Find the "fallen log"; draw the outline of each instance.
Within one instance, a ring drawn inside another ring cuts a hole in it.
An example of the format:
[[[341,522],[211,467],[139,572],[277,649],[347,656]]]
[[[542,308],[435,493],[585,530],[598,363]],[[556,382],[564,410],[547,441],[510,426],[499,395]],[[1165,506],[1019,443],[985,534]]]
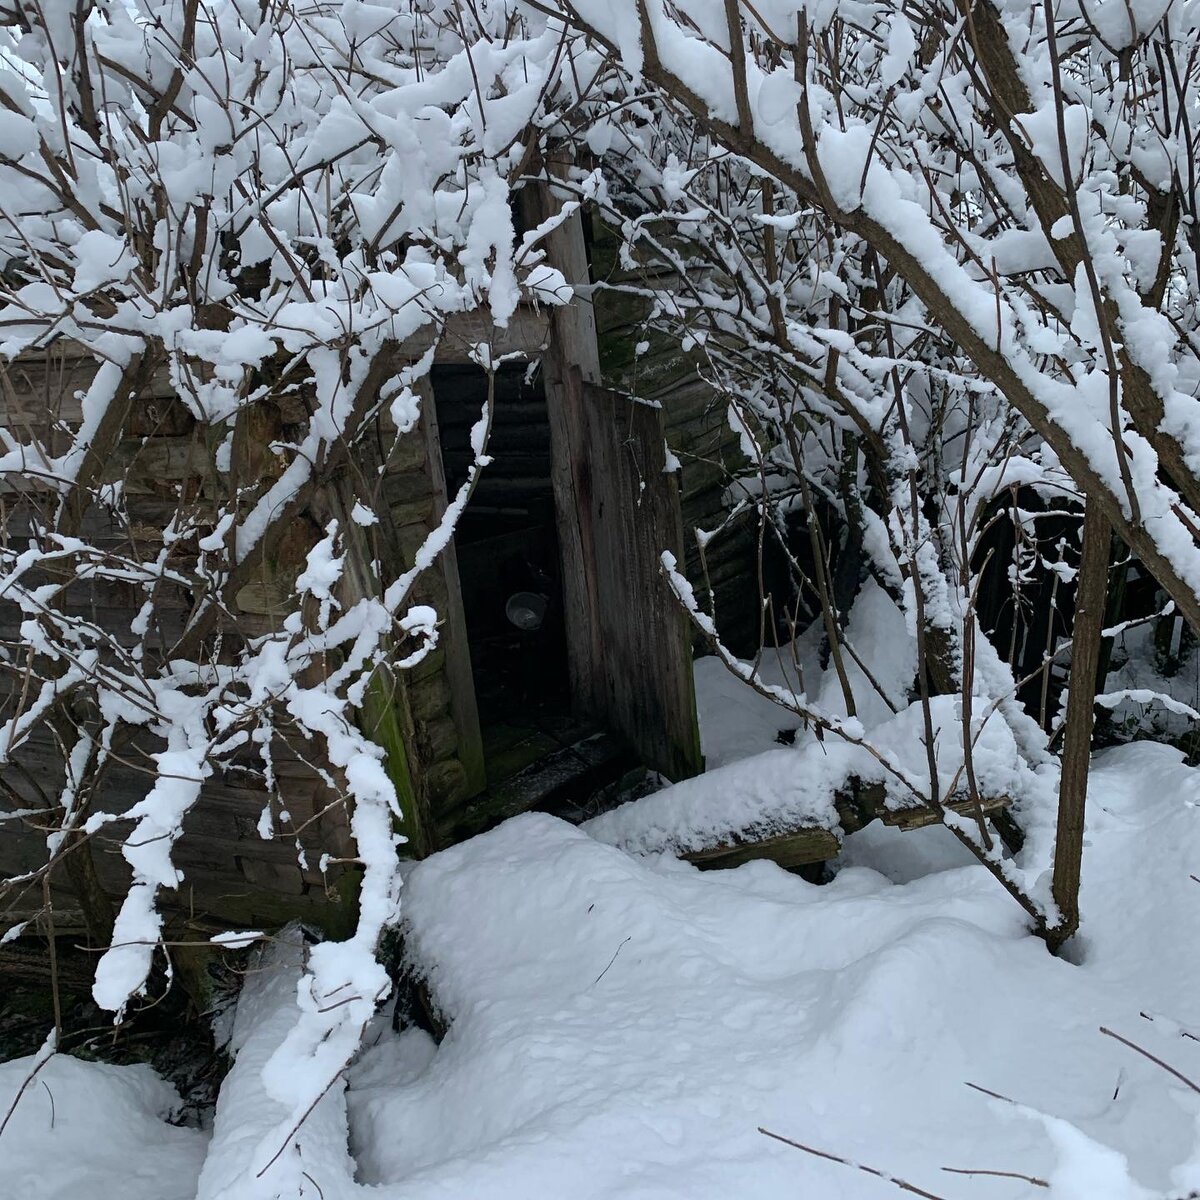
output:
[[[843,837],[877,820],[905,831],[941,823],[942,811],[913,797],[910,804],[890,802],[884,785],[835,771],[806,777],[798,760],[787,750],[759,758],[754,775],[743,774],[738,763],[632,801],[583,823],[583,828],[593,837],[636,854],[668,853],[705,868],[726,868],[763,857],[789,868],[826,861],[838,855]],[[977,816],[976,802],[964,794],[954,794],[944,808],[967,818]],[[1007,795],[980,796],[977,804],[985,816],[1005,810],[1012,801]]]

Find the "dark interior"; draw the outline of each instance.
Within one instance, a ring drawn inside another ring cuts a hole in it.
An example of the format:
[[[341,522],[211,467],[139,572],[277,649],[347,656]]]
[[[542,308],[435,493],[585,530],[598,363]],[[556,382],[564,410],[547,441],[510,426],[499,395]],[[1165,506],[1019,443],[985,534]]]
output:
[[[577,740],[579,729],[571,717],[560,569],[551,475],[550,435],[543,386],[521,366],[510,366],[497,373],[494,388],[494,415],[488,450],[493,460],[484,470],[457,528],[455,541],[489,785],[509,778],[537,759]],[[465,480],[472,459],[471,428],[481,417],[489,385],[483,369],[441,365],[432,372],[448,491],[452,497]],[[536,600],[509,605],[522,592],[545,603],[537,628],[523,628],[508,615],[532,624],[539,612]]]

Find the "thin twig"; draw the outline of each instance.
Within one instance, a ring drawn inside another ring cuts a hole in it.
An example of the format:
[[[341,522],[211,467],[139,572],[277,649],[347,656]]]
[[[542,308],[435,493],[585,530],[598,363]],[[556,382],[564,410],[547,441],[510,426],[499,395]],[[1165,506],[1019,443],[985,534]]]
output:
[[[983,1176],[1018,1179],[1040,1188],[1048,1189],[1050,1185],[1047,1181],[1040,1178],[1013,1171],[946,1167],[940,1169],[947,1173],[971,1176]]]
[[[296,1134],[320,1102],[328,1093],[339,1079],[344,1075],[346,1068],[342,1067],[332,1078],[305,1110],[271,1158],[255,1176],[260,1179],[274,1164],[287,1148]]]
[[[55,1037],[52,1033],[47,1039],[39,1053],[38,1059],[16,1093],[7,1112],[0,1124],[0,1136],[4,1133],[18,1105],[24,1094],[40,1072],[53,1057],[58,1043]]]
[[[868,1165],[853,1161],[832,1153],[813,1148],[761,1127],[757,1127],[759,1133],[813,1156],[849,1167],[891,1183],[902,1190],[929,1200],[945,1200],[945,1198]]]
[[[1099,1032],[1121,1043],[1155,1064],[1196,1093],[1200,1095],[1200,1084],[1198,1084],[1178,1070],[1138,1044],[1106,1027],[1101,1026]]]
[[[619,945],[606,966],[594,981],[592,986],[597,985],[615,962],[623,946],[632,939],[627,936]]]

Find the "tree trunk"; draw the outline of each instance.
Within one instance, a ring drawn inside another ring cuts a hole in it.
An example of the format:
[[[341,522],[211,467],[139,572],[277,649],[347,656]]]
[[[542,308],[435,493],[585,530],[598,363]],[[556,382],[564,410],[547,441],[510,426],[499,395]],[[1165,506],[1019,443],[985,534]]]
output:
[[[1112,532],[1108,521],[1097,504],[1089,498],[1085,510],[1081,557],[1072,640],[1072,655],[1064,739],[1052,885],[1052,894],[1059,911],[1059,921],[1045,932],[1047,944],[1056,952],[1077,930],[1079,923],[1079,898],[1086,796],[1089,773],[1096,687],[1106,603]]]

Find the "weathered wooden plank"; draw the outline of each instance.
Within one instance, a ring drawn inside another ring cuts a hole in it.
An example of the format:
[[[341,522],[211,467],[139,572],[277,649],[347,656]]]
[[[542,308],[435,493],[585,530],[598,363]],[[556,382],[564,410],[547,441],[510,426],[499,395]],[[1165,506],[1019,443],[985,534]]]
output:
[[[629,740],[649,765],[677,779],[702,769],[686,621],[663,587],[658,558],[664,549],[683,555],[677,480],[666,472],[662,411],[616,397],[601,386],[596,320],[590,290],[581,290],[572,304],[552,313],[552,337],[543,364],[552,442],[552,478],[557,510],[572,693],[583,715],[598,720]],[[590,283],[581,222],[577,215],[559,225],[547,242],[548,259],[573,286]],[[529,219],[540,222],[560,212],[562,201],[547,182],[528,190]]]
[[[54,420],[74,424],[81,420],[81,397],[91,385],[99,366],[86,347],[61,338],[46,349],[27,352],[9,363],[0,362],[0,423],[10,427],[47,428]],[[491,345],[494,355],[516,353],[535,358],[547,342],[550,321],[546,310],[522,304],[503,328],[496,325],[485,309],[450,315],[436,355],[438,363],[473,364],[474,347],[483,341]],[[432,326],[398,344],[398,357],[413,360],[420,358],[434,341]],[[170,402],[175,395],[166,366],[155,370],[142,396]],[[169,412],[169,404],[158,407],[166,426],[161,432],[184,432],[171,427],[182,419]],[[155,421],[148,412],[134,432],[149,432],[144,421]]]
[[[470,794],[467,770],[458,757],[443,760],[428,767],[422,779],[430,800],[431,809],[439,819],[459,800],[465,795]]]
[[[581,420],[583,382],[599,384],[601,379],[594,308],[589,292],[581,291],[569,305],[559,306],[551,312],[549,344],[542,363],[552,450],[551,478],[557,511],[569,672],[573,699],[583,713],[599,713],[603,708],[602,664],[604,649],[598,619],[598,583],[582,515],[590,506],[586,436]],[[590,281],[581,221],[576,213],[549,233],[546,243],[549,262],[561,272],[569,285],[587,285]],[[533,228],[559,215],[564,201],[543,181],[520,192],[525,227]]]
[[[676,339],[643,326],[650,304],[642,297],[601,289],[596,296],[596,316],[605,381],[661,405],[666,442],[682,466],[677,475],[686,536],[684,570],[695,587],[702,583],[699,559],[691,532],[696,527],[711,528],[719,524],[730,507],[725,497],[726,487],[749,466],[737,435],[727,424],[727,399],[710,386],[704,352],[696,348],[685,351]],[[718,628],[724,640],[743,654],[752,650],[758,636],[754,543],[725,540],[710,547],[709,564],[743,580],[747,595],[739,602],[718,605]],[[616,284],[632,279],[644,283],[644,272],[628,272],[618,258],[619,236],[601,220],[593,219],[592,263],[599,277]],[[633,353],[638,342],[649,343],[641,355]],[[659,279],[668,287],[672,272],[662,272]],[[696,649],[703,650],[706,640],[695,634]]]
[[[928,806],[916,805],[908,808],[884,809],[878,814],[884,824],[894,826],[907,831],[941,823],[941,814]],[[1011,798],[1006,796],[985,796],[979,798],[979,811],[986,815],[1006,809],[1011,803]],[[955,798],[946,807],[957,814],[970,818],[976,815],[976,805],[967,798]]]
[[[397,827],[417,857],[422,857],[433,849],[427,801],[420,783],[419,764],[412,752],[413,722],[408,705],[407,684],[402,674],[393,671],[386,658],[376,666],[367,684],[357,719],[364,734],[384,750],[385,769],[395,789],[400,811]],[[341,472],[312,502],[324,524],[335,517],[345,538],[344,565],[338,584],[339,600],[348,609],[362,599],[379,595],[382,584],[376,569],[377,565],[387,580],[398,578],[406,566],[391,523],[385,519],[369,532],[350,518],[356,498],[349,476]],[[359,469],[370,475],[380,470],[379,459],[368,452]]]
[[[8,427],[44,430],[57,421],[75,425],[81,418],[81,399],[98,373],[99,363],[82,346],[60,338],[48,348],[25,353],[9,363],[0,362],[0,420]],[[141,393],[144,398],[164,402],[154,406],[154,413],[165,415],[174,393],[166,367],[160,365],[150,376]],[[148,413],[139,419],[138,433],[145,429],[145,420],[154,420]]]
[[[785,832],[755,840],[732,840],[728,843],[683,854],[682,858],[704,868],[728,869],[756,859],[768,859],[787,869],[826,861],[836,857],[840,849],[840,842],[836,834],[826,828],[814,826]]]
[[[457,742],[454,753],[464,772],[461,788],[463,797],[476,793],[487,784],[480,725],[456,547],[453,538],[441,553],[439,569],[446,596],[441,611],[443,618],[442,642],[445,656],[444,678]],[[424,388],[421,419],[433,496],[432,522],[440,521],[445,513],[449,500],[439,429],[439,413],[432,387]],[[448,778],[444,773],[439,779],[439,803],[444,804],[451,798],[446,789]]]
[[[434,509],[434,499],[432,490],[423,472],[387,473],[381,487],[382,496],[390,511],[390,519],[399,526],[430,520]]]
[[[459,734],[455,720],[449,712],[444,712],[426,720],[414,722],[415,728],[414,742],[422,763],[430,765],[452,757],[459,757]]]
[[[506,328],[497,326],[486,309],[450,315],[436,354],[436,362],[450,364],[475,364],[475,345],[482,343],[490,344],[493,358],[512,353],[531,358],[536,357],[546,344],[549,336],[549,318],[546,310],[522,304],[510,318]],[[426,330],[400,343],[399,352],[403,357],[415,359],[426,353],[432,341],[432,331]]]
[[[178,437],[122,438],[115,453],[104,466],[102,478],[109,481],[127,479],[131,485],[142,481],[161,482],[177,482],[187,479],[203,479],[214,471],[208,447],[192,432]]]
[[[440,672],[418,680],[409,678],[408,687],[410,706],[414,720],[428,720],[438,715],[449,713],[451,706],[451,688],[444,672]]]
[[[702,768],[687,616],[672,595],[662,574],[661,555],[668,550],[679,560],[683,558],[683,538],[677,479],[666,470],[661,410],[616,393],[586,384],[581,388],[588,434],[591,501],[590,528],[598,578],[599,618],[605,649],[602,666],[606,721],[636,747],[646,763],[675,780],[697,774]]]
[[[827,861],[837,856],[841,845],[840,833],[814,819],[762,828],[750,828],[731,833],[708,844],[683,850],[665,834],[660,844],[648,844],[641,838],[638,842],[638,851],[672,853],[701,867],[725,869],[756,859],[768,859],[788,868]],[[850,780],[845,788],[835,795],[833,803],[841,833],[852,833],[877,819],[906,831],[941,823],[942,813],[915,800],[911,806],[899,809],[887,807],[883,786]],[[980,797],[979,806],[985,816],[1006,809],[1011,802],[1008,796]],[[968,798],[959,794],[945,806],[959,815],[973,817],[977,806]],[[632,800],[627,807],[632,810],[640,802]]]

